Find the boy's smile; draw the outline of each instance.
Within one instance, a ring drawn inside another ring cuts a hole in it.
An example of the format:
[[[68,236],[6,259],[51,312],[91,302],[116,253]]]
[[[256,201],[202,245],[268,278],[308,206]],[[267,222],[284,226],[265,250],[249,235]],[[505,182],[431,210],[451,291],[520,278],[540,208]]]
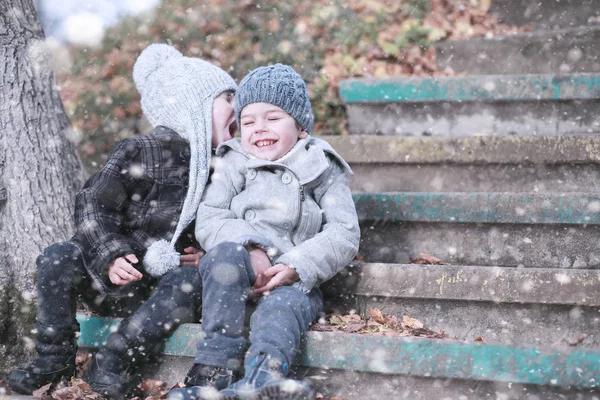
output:
[[[251,155],[260,159],[272,161],[279,159],[290,151],[297,142],[299,138],[304,138],[308,135],[296,122],[288,113],[279,107],[268,103],[249,103],[242,111],[240,115],[241,131],[241,139],[242,147]]]
[[[260,140],[262,141],[258,141],[256,144],[257,147],[262,147],[269,146],[277,142],[273,140]]]

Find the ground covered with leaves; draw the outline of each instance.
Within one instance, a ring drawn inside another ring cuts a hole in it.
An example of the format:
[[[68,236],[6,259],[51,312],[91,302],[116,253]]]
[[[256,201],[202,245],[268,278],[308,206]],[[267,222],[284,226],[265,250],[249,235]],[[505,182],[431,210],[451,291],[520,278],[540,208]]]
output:
[[[361,316],[355,313],[346,315],[331,315],[322,319],[317,323],[312,326],[311,330],[325,332],[338,332],[362,334],[404,337],[408,336],[440,339],[449,337],[442,332],[435,332],[425,328],[423,324],[416,319],[406,315],[400,320],[396,316],[383,314],[381,310],[375,308],[370,310],[368,315]]]
[[[345,78],[363,77],[452,75],[454,71],[437,69],[433,44],[437,41],[463,39],[476,36],[512,33],[522,29],[500,25],[496,17],[488,13],[491,0],[296,0],[289,2],[270,0],[214,0],[210,2],[195,0],[164,0],[158,8],[135,17],[128,18],[107,32],[101,45],[95,48],[72,46],[61,52],[58,79],[65,108],[74,126],[73,138],[79,142],[79,149],[90,173],[104,162],[115,142],[127,137],[146,132],[141,122],[141,109],[138,95],[132,82],[131,71],[137,55],[151,43],[171,43],[186,55],[200,57],[221,66],[239,80],[250,70],[258,66],[279,62],[291,64],[307,81],[316,118],[315,133],[344,134],[346,130],[345,112],[338,95],[338,83]]]

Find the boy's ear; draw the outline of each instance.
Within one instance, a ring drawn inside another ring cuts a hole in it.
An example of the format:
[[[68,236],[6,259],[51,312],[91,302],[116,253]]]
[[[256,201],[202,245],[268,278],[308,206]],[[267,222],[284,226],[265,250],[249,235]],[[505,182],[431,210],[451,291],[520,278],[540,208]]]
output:
[[[300,138],[298,139],[302,139],[307,137],[308,135],[308,133],[303,129],[301,129],[301,130],[298,137]]]

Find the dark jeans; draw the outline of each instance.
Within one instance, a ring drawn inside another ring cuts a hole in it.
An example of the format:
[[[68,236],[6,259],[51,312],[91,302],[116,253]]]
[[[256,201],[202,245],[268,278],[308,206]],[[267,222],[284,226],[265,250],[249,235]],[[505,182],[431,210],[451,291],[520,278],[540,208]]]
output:
[[[199,271],[202,277],[203,293],[202,325],[204,337],[197,345],[196,363],[232,368],[238,367],[247,347],[244,332],[245,311],[248,294],[255,276],[251,267],[248,253],[243,246],[233,243],[222,243],[207,253],[201,260]],[[317,287],[307,294],[291,286],[283,286],[260,298],[250,321],[250,346],[245,357],[246,364],[260,353],[266,353],[290,365],[299,349],[301,338],[323,307],[322,294]]]
[[[104,316],[116,316],[125,317],[116,331],[109,336],[107,347],[114,347],[120,352],[125,352],[133,346],[143,347],[148,352],[156,351],[166,337],[178,326],[182,323],[197,321],[201,302],[201,280],[198,276],[197,269],[192,267],[181,267],[164,275],[160,280],[150,278],[146,273],[140,281],[116,288],[105,296],[98,291],[85,268],[80,248],[72,242],[63,242],[51,245],[37,258],[38,278],[38,331],[36,347],[39,353],[51,355],[64,352],[64,345],[79,328],[75,318],[78,298],[94,312]],[[146,346],[139,346],[141,340]]]

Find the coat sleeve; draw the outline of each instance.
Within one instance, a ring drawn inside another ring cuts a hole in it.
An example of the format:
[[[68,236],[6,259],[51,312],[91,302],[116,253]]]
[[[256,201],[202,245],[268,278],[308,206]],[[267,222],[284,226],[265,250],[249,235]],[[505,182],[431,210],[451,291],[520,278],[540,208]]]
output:
[[[116,145],[107,162],[101,169],[90,178],[76,196],[75,213],[76,232],[74,239],[79,242],[91,261],[91,268],[101,276],[109,264],[113,259],[135,252],[125,236],[121,232],[122,221],[129,201],[129,193],[131,185],[130,170],[139,151],[133,140],[126,140]]]
[[[357,214],[348,184],[348,176],[336,162],[332,160],[331,165],[322,178],[325,189],[321,197],[315,196],[323,214],[323,221],[320,232],[315,236],[296,246],[278,258],[276,262],[285,264],[296,270],[301,280],[293,285],[307,293],[315,286],[328,280],[352,261],[358,252],[360,237],[360,231]]]
[[[244,245],[253,244],[272,254],[273,244],[255,229],[245,220],[237,217],[235,213],[230,209],[233,198],[245,188],[245,176],[241,167],[243,163],[242,156],[230,150],[221,157],[216,159],[210,183],[205,190],[202,201],[197,212],[195,232],[196,238],[202,248],[207,251],[223,242],[232,242]]]

